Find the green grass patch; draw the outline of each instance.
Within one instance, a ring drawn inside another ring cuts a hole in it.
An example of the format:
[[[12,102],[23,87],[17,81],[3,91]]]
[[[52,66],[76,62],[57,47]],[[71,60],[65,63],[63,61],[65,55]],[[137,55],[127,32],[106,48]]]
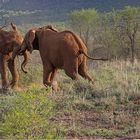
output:
[[[140,134],[140,129],[139,125],[140,119],[140,100],[139,96],[140,90],[140,74],[138,73],[139,65],[133,67],[123,62],[111,62],[100,65],[94,70],[90,71],[91,76],[95,79],[95,84],[93,85],[88,82],[88,81],[81,78],[79,81],[73,81],[62,72],[60,72],[56,78],[61,89],[57,92],[52,92],[50,88],[46,89],[40,85],[42,85],[42,67],[33,67],[29,68],[29,73],[26,75],[22,73],[20,77],[20,84],[24,86],[23,91],[17,92],[11,92],[11,94],[3,95],[0,96],[0,138],[5,139],[48,139],[71,138],[75,137],[80,138],[127,138],[139,138]],[[121,70],[119,67],[121,64]]]
[[[51,90],[41,89],[35,85],[29,88],[29,90],[18,93],[14,93],[14,95],[10,96],[8,96],[2,100],[1,99],[2,111],[2,121],[0,127],[0,134],[1,138],[12,139],[53,139],[57,137],[57,133],[55,127],[51,124],[50,123],[49,119],[51,118],[54,113],[53,109],[55,104],[49,98],[49,94],[51,94]]]

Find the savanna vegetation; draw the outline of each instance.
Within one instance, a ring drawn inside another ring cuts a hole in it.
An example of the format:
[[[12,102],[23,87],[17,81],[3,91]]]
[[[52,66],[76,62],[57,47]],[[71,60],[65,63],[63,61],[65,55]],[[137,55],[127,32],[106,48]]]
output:
[[[134,61],[135,57],[139,58],[140,50],[140,44],[139,40],[140,36],[140,9],[138,8],[126,6],[123,10],[115,11],[114,9],[113,11],[105,14],[101,13],[94,9],[91,9],[79,11],[75,11],[71,13],[70,18],[70,25],[73,29],[79,33],[80,37],[84,40],[85,44],[89,47],[89,49],[93,55],[99,53],[104,52],[104,57],[105,55],[109,58],[120,58],[118,59],[122,58],[126,60],[131,58],[131,62],[134,63]]]
[[[11,91],[7,94],[1,95],[0,106],[1,115],[1,119],[0,132],[1,138],[22,139],[53,139],[72,138],[74,137],[81,138],[140,138],[140,118],[140,75],[139,73],[140,69],[140,65],[136,65],[132,67],[131,63],[127,62],[118,61],[114,62],[109,62],[102,64],[99,63],[94,70],[90,70],[90,72],[95,81],[96,81],[94,85],[90,84],[86,81],[82,79],[80,81],[76,82],[73,81],[60,71],[57,76],[60,86],[60,90],[55,93],[50,90],[52,89],[46,89],[39,84],[42,79],[42,74],[41,67],[32,66],[29,73],[25,75],[21,73],[20,81],[22,86],[22,90],[18,92]]]
[[[105,62],[95,62],[89,61],[90,72],[95,82],[94,86],[82,78],[78,82],[73,81],[65,75],[63,71],[59,71],[56,78],[60,87],[59,91],[53,92],[51,88],[45,89],[42,84],[42,66],[38,53],[34,52],[32,58],[30,65],[28,67],[28,74],[24,74],[20,71],[20,91],[15,91],[9,90],[9,91],[0,95],[0,139],[61,139],[82,138],[86,139],[111,138],[127,138],[125,139],[134,138],[140,138],[140,61],[139,63],[140,53],[140,9],[135,7],[126,7],[121,10],[114,10],[108,13],[101,13],[94,9],[90,9],[78,11],[73,11],[69,16],[69,21],[62,25],[53,23],[59,30],[70,29],[77,33],[83,40],[87,46],[91,56],[109,58],[109,61]],[[23,33],[33,24],[20,27]],[[33,25],[37,27],[47,23],[37,23]],[[18,65],[20,65],[20,59],[18,59]]]

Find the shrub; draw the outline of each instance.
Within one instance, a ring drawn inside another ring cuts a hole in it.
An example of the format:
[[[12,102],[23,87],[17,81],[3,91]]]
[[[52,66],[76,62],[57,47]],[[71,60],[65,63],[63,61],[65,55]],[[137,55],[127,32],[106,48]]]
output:
[[[50,92],[50,90],[40,89],[34,85],[29,90],[19,93],[14,93],[16,94],[12,96],[14,97],[7,97],[3,103],[3,108],[7,109],[3,115],[1,127],[0,125],[0,134],[2,138],[24,139],[30,139],[34,138],[37,139],[41,138],[48,139],[52,139],[56,137],[56,131],[50,123],[49,120],[53,114],[53,109],[54,103],[50,100],[48,95]]]

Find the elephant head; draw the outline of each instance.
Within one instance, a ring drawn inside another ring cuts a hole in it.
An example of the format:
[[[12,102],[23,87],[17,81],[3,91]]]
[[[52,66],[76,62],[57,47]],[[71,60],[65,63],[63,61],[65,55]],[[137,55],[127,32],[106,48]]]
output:
[[[52,26],[50,25],[42,27],[41,27],[37,29],[33,29],[29,30],[26,34],[23,42],[21,48],[20,53],[22,53],[26,50],[28,50],[31,54],[33,50],[39,50],[39,43],[38,42],[40,41],[38,41],[40,37],[40,33],[45,30],[49,30],[47,29],[54,31],[54,32],[58,32],[58,30]]]
[[[35,50],[35,48],[39,46],[35,46],[39,44],[35,44],[35,40],[37,43],[38,39],[36,34],[36,30],[34,29],[30,29],[32,30],[29,30],[25,36],[24,40],[21,47],[21,51],[19,52],[25,52],[23,51],[28,50],[31,54],[34,48]]]
[[[15,50],[13,54],[13,58],[15,58],[16,55],[21,55],[25,52],[27,51],[28,52],[31,54],[33,50],[39,50],[38,41],[37,32],[36,34],[37,30],[36,29],[32,29],[28,31],[25,36],[20,48]]]
[[[6,31],[2,29],[3,27],[0,29],[0,53],[4,54],[2,55],[8,54],[14,51],[15,50],[19,50],[21,45],[23,41],[23,38],[21,34],[17,29],[16,24],[15,26],[12,22],[11,24],[12,30],[8,31]]]
[[[24,60],[21,65],[21,68],[24,73],[27,73],[26,69],[25,68],[25,67],[27,63],[30,58],[30,54],[32,53],[33,49],[33,42],[35,38],[35,30],[31,30],[29,31],[28,31],[24,38],[24,39],[21,45],[19,46],[21,47],[16,48],[13,52],[12,58],[14,59],[16,56],[17,55],[23,55],[24,56]]]
[[[28,58],[29,60],[29,54],[26,52],[30,52],[30,54],[31,54],[33,50],[39,50],[39,41],[41,32],[45,30],[49,30],[47,29],[54,31],[54,32],[58,32],[58,30],[50,25],[47,26],[46,26],[39,28],[31,29],[26,33],[23,41],[20,48],[15,49],[13,52],[13,59],[17,56],[15,55],[25,54],[24,57],[26,58],[23,63],[22,62],[21,68],[25,73],[26,71],[25,72],[24,68],[27,63]]]

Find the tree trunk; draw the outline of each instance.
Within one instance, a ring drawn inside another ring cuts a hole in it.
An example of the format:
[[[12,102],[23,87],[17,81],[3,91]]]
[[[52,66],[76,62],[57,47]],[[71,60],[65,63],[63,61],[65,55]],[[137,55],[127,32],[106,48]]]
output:
[[[134,64],[135,58],[135,39],[133,38],[131,38],[131,60],[132,66]]]
[[[89,28],[88,26],[85,34],[85,45],[88,46],[89,38]]]

